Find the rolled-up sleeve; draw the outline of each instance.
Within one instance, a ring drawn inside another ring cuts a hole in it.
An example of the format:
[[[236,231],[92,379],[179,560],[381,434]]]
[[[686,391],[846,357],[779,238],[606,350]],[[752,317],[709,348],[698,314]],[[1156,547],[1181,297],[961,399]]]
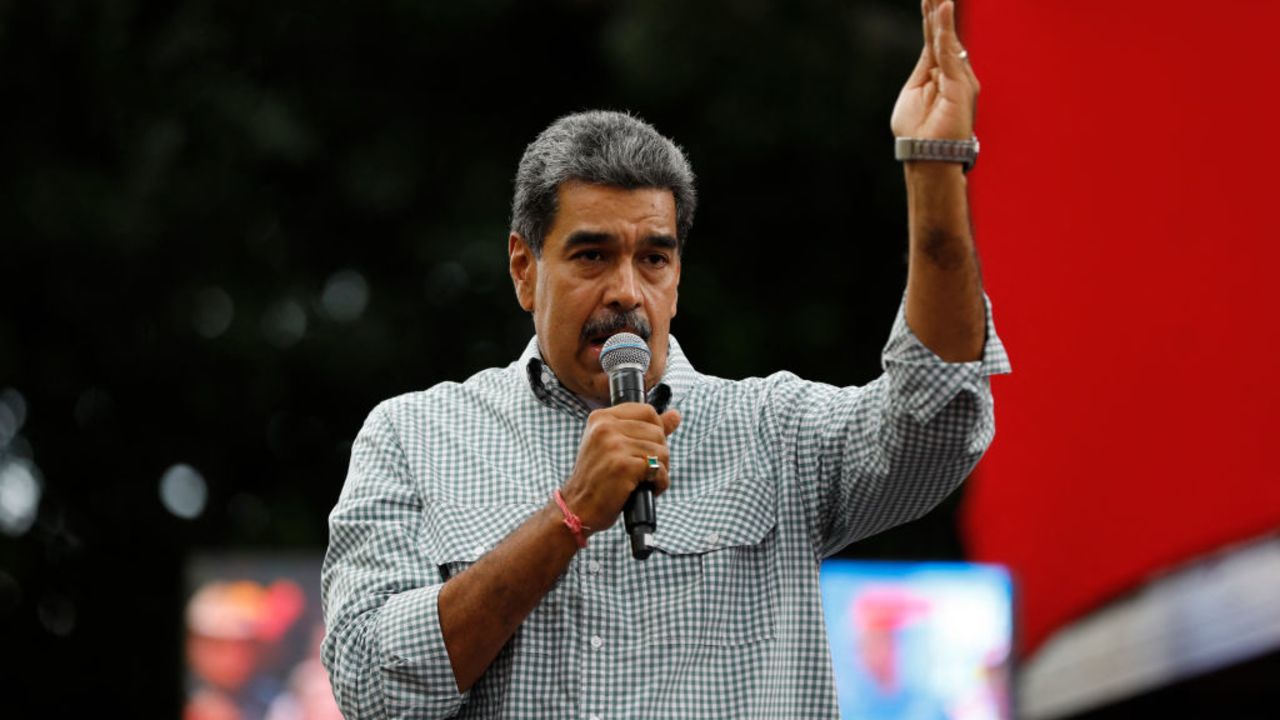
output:
[[[1007,355],[993,325],[990,302],[986,298],[986,340],[981,360],[950,364],[921,343],[907,325],[902,304],[882,356],[884,374],[865,386],[840,387],[804,381],[785,373],[772,376],[765,428],[772,443],[792,464],[817,557],[827,557],[853,541],[917,518],[936,506],[965,479],[995,436],[994,409],[988,376],[1011,371]]]
[[[985,398],[987,411],[991,409],[989,385],[986,380],[990,375],[1010,373],[1010,366],[1005,349],[995,330],[989,299],[984,296],[986,337],[982,359],[970,362],[952,363],[943,360],[921,342],[908,326],[905,316],[905,303],[901,304],[882,357],[883,366],[888,379],[895,410],[907,410],[920,424],[927,424],[960,393],[967,393]],[[981,417],[975,419],[972,430],[982,430]],[[993,421],[989,430],[994,431]]]
[[[413,485],[409,466],[384,402],[370,414],[353,445],[350,469],[340,498],[330,517],[330,538],[322,572],[322,592],[326,631],[321,658],[329,673],[337,702],[346,717],[367,720],[397,717],[449,717],[459,712],[468,695],[459,693],[442,636],[437,605],[443,578],[419,543],[423,514],[422,502]]]

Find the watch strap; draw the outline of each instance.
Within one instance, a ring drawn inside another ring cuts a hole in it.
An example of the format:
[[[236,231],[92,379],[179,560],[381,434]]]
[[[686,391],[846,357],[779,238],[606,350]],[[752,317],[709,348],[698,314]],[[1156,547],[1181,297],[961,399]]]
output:
[[[979,152],[979,144],[976,137],[966,140],[951,140],[898,137],[895,141],[895,158],[900,161],[934,161],[963,163],[965,173],[971,170],[975,163]]]

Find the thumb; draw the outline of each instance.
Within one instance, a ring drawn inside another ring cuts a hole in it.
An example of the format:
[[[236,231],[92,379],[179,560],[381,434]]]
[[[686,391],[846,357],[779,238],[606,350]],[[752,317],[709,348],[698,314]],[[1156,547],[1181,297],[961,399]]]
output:
[[[682,417],[678,410],[670,409],[665,412],[660,416],[664,429],[664,434],[669,435],[674,432],[681,422]]]

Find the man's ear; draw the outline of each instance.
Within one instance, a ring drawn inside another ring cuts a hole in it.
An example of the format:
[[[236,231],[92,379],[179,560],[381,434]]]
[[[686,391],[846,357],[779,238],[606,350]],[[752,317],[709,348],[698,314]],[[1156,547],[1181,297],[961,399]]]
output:
[[[509,268],[518,302],[523,309],[528,312],[534,312],[534,299],[536,294],[537,272],[537,259],[528,243],[519,234],[512,232],[509,236]]]

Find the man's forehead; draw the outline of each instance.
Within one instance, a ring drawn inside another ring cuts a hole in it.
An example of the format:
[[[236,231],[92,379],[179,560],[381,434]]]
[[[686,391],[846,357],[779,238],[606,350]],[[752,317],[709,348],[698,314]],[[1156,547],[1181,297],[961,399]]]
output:
[[[637,188],[633,189],[575,181],[568,181],[560,185],[557,191],[557,208],[550,234],[565,234],[580,230],[606,234],[614,232],[621,226],[636,225],[645,227],[652,234],[675,236],[676,229],[676,210],[673,192],[666,188]]]

